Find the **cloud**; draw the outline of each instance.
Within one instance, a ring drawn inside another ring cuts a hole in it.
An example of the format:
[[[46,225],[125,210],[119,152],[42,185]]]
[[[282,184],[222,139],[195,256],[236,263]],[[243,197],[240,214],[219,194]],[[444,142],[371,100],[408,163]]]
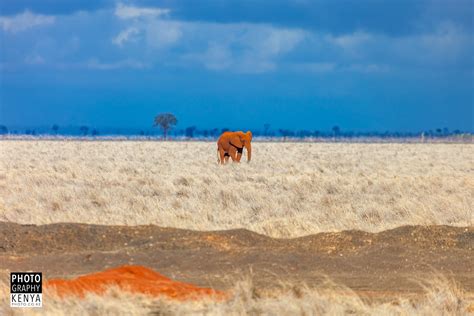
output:
[[[130,6],[126,6],[122,4],[118,4],[115,10],[115,15],[122,19],[125,19],[129,27],[118,34],[112,41],[115,45],[122,46],[128,41],[129,41],[139,34],[144,33],[147,46],[154,48],[163,48],[168,47],[176,43],[180,39],[182,34],[180,25],[182,24],[177,21],[163,20],[162,17],[170,12],[168,9]],[[145,17],[147,19],[139,19]]]
[[[310,62],[308,63],[298,63],[292,66],[291,68],[297,71],[301,71],[305,72],[306,71],[314,73],[326,73],[330,72],[335,71],[337,66],[335,63],[331,62]]]
[[[181,28],[181,23],[175,21],[171,21],[153,20],[148,23],[145,28],[146,32],[146,40],[149,45],[154,48],[162,48],[171,46],[179,41],[183,34]]]
[[[305,32],[301,30],[295,29],[284,29],[271,27],[271,28],[267,30],[263,30],[262,40],[257,43],[256,47],[262,55],[269,56],[275,56],[280,54],[284,54],[294,49],[297,44],[304,38]]]
[[[295,49],[298,44],[305,38],[306,34],[304,31],[296,29],[284,29],[266,25],[252,24],[226,24],[194,23],[187,26],[193,28],[187,32],[198,37],[195,41],[208,44],[202,50],[197,43],[196,49],[192,52],[186,54],[182,57],[187,63],[205,67],[210,70],[217,71],[230,71],[240,73],[262,73],[272,71],[278,68],[278,60]],[[201,40],[199,36],[205,37]]]
[[[145,7],[127,6],[119,2],[115,10],[115,15],[122,19],[132,19],[142,17],[159,17],[167,14],[171,11],[168,9],[159,8],[151,7]]]
[[[295,49],[298,44],[303,40],[306,34],[304,31],[296,29],[285,29],[267,26],[254,25],[249,33],[247,37],[240,39],[242,45],[245,47],[241,55],[236,58],[234,67],[234,71],[246,73],[262,73],[276,70],[278,66],[278,59]]]
[[[385,34],[379,34],[362,31],[355,31],[349,34],[337,35],[326,33],[309,33],[309,46],[302,48],[313,54],[306,63],[318,63],[322,61],[336,64],[334,71],[351,71],[369,73],[380,73],[403,69],[452,67],[469,64],[469,54],[472,50],[473,46],[469,44],[470,40],[470,34],[451,23],[440,23],[436,28],[427,31],[409,35],[393,37]],[[321,72],[320,65],[316,65],[316,71],[314,71],[312,66],[308,66],[308,71],[313,72]]]
[[[113,39],[113,43],[125,49],[126,43],[134,41],[140,45],[128,46],[128,51],[155,64],[170,65],[180,65],[184,67],[201,67],[214,71],[227,71],[241,73],[261,73],[275,71],[282,66],[299,63],[304,64],[298,71],[306,70],[311,73],[346,72],[354,72],[370,74],[390,72],[397,69],[427,65],[459,60],[468,49],[465,31],[449,24],[437,29],[426,30],[422,33],[393,36],[364,29],[357,29],[344,33],[335,33],[257,23],[222,23],[195,21],[173,20],[171,16],[163,17],[171,11],[166,9],[127,6],[120,4],[116,7],[115,14],[124,17],[126,28]]]
[[[366,43],[374,38],[368,33],[359,31],[355,32],[350,34],[346,34],[337,36],[330,35],[328,36],[328,40],[338,46],[344,49],[353,49],[358,47]]]
[[[26,64],[35,65],[40,65],[45,63],[45,60],[41,55],[35,54],[31,55],[26,56],[24,61]]]
[[[133,59],[128,59],[112,62],[101,62],[96,58],[92,58],[82,65],[89,69],[100,70],[113,70],[126,68],[133,69],[145,69],[150,67],[150,65]]]
[[[341,67],[341,71],[346,71],[363,73],[367,74],[376,73],[385,73],[390,71],[390,67],[386,65],[378,64],[370,63],[372,64],[352,64],[348,66],[344,67]]]
[[[194,56],[194,61],[204,64],[206,68],[218,71],[227,69],[233,65],[234,61],[234,57],[230,49],[226,45],[222,45],[218,43],[212,42],[214,43],[210,43],[206,51],[202,54]]]
[[[302,72],[308,72],[317,74],[336,73],[350,72],[359,73],[369,74],[380,73],[385,73],[390,71],[390,67],[387,65],[371,63],[366,64],[354,63],[346,65],[347,64],[332,62],[311,62],[309,63],[298,63],[290,65],[290,69],[295,71]]]
[[[277,66],[277,60],[292,51],[307,36],[304,30],[283,28],[262,24],[236,23],[227,24],[203,22],[188,22],[179,20],[163,19],[163,9],[136,7],[129,7],[119,4],[114,14],[129,17],[138,17],[147,16],[147,19],[129,19],[125,22],[126,28],[113,38],[112,42],[125,49],[125,45],[132,38],[142,41],[139,45],[148,58],[155,58],[164,64],[180,64],[185,67],[196,66],[215,71],[230,71],[246,73],[259,73],[276,70]],[[136,47],[128,46],[129,51],[137,52]],[[176,52],[171,51],[170,47],[177,47]],[[153,55],[147,54],[150,49],[154,50]],[[136,34],[144,34],[139,40]]]
[[[224,23],[177,19],[170,13],[182,11],[148,7],[129,6],[120,3],[111,8],[88,12],[78,12],[69,15],[47,16],[26,11],[16,16],[0,17],[0,27],[10,33],[43,25],[56,24],[42,32],[24,32],[15,36],[4,49],[4,63],[28,66],[44,62],[48,66],[74,64],[95,57],[99,59],[81,67],[92,69],[110,69],[125,68],[142,69],[153,66],[162,67],[180,67],[191,70],[200,68],[218,72],[245,73],[261,73],[286,70],[311,73],[350,72],[373,74],[415,69],[467,69],[472,66],[472,33],[451,21],[441,21],[435,27],[419,29],[416,33],[393,36],[385,33],[373,32],[369,29],[354,29],[344,33],[284,26],[275,24],[253,23]]]
[[[55,17],[46,15],[35,14],[27,10],[22,13],[12,16],[0,16],[0,25],[4,31],[11,32],[15,33],[39,26],[52,25],[55,21]]]
[[[401,60],[414,62],[421,65],[432,64],[436,65],[443,64],[454,64],[460,60],[470,60],[472,65],[472,47],[472,34],[468,34],[462,29],[451,23],[442,23],[434,30],[427,33],[406,37],[394,40],[391,46],[393,54]]]
[[[113,43],[119,46],[121,46],[126,42],[130,40],[135,35],[139,34],[140,32],[140,30],[136,27],[131,27],[122,31],[115,37],[112,40]]]

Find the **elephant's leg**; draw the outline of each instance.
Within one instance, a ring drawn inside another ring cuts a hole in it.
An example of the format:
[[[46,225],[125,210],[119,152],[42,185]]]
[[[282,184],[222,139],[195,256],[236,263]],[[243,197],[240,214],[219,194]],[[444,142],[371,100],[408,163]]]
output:
[[[225,163],[228,163],[230,156],[227,152],[226,152],[224,156],[225,156]]]
[[[237,159],[237,151],[235,147],[230,147],[228,152],[230,157],[232,158],[232,161],[236,162],[240,162]]]
[[[236,161],[239,162],[240,162],[242,156],[243,148],[237,148],[236,151],[237,149]]]
[[[224,149],[223,148],[219,148],[219,152],[220,164],[224,164],[225,162],[225,155],[226,153]]]

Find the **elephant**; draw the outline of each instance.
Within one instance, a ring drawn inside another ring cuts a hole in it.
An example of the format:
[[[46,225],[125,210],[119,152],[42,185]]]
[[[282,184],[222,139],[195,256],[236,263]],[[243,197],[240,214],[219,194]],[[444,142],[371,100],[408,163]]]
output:
[[[244,146],[247,150],[247,162],[250,162],[251,158],[251,146],[252,134],[249,130],[245,133],[241,131],[233,132],[227,131],[222,134],[219,138],[217,142],[218,159],[218,163],[222,164],[226,163],[231,157],[233,162],[240,162],[242,155]]]

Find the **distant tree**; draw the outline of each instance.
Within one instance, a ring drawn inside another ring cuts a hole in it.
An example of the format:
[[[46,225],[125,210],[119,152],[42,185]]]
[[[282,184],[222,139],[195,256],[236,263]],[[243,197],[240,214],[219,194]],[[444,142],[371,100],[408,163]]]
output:
[[[338,137],[340,134],[340,127],[336,125],[335,127],[334,125],[332,129],[334,138]]]
[[[319,137],[321,133],[320,132],[319,130],[315,130],[313,133],[314,138],[315,137]]]
[[[193,138],[194,136],[194,134],[196,130],[196,126],[190,126],[185,129],[185,136],[189,138]]]
[[[209,131],[207,130],[203,130],[202,132],[203,136],[207,138],[209,135]]]
[[[85,126],[81,126],[80,129],[81,133],[85,136],[88,134],[89,128],[90,127]]]
[[[142,129],[139,133],[139,135],[144,136],[145,134],[145,133]]]
[[[218,128],[214,128],[210,130],[210,134],[212,137],[216,137],[219,136],[219,132]]]
[[[154,120],[154,127],[158,126],[162,129],[164,137],[165,141],[166,140],[168,133],[168,131],[174,127],[177,123],[178,122],[176,117],[171,113],[163,113],[157,115]]]
[[[8,128],[4,125],[0,125],[0,135],[8,134]]]
[[[443,134],[444,136],[448,136],[449,134],[449,129],[446,127],[444,127],[443,130]]]
[[[97,129],[93,129],[91,133],[92,136],[96,136],[99,135],[99,131]]]
[[[282,137],[283,135],[284,141],[286,141],[287,137],[294,136],[294,132],[288,129],[279,129],[279,132]]]
[[[265,123],[264,126],[264,136],[268,136],[268,133],[271,125],[269,123]]]
[[[297,137],[303,138],[311,136],[311,132],[307,130],[300,130],[301,131],[298,131],[297,135],[299,136]]]
[[[57,135],[59,128],[60,127],[56,124],[54,124],[51,128],[55,135],[56,133]]]
[[[221,134],[226,132],[231,130],[228,128],[224,128],[222,129],[221,130]]]
[[[436,131],[437,136],[441,136],[442,130],[441,128],[437,128]]]

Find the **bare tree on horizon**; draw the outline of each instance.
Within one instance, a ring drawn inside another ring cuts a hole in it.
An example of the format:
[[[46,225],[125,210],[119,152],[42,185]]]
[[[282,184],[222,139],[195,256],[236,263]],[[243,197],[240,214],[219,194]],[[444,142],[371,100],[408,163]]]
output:
[[[154,120],[154,127],[158,126],[162,129],[164,137],[164,140],[168,139],[167,138],[168,131],[174,127],[177,123],[178,122],[176,117],[171,113],[161,113],[156,116]]]

